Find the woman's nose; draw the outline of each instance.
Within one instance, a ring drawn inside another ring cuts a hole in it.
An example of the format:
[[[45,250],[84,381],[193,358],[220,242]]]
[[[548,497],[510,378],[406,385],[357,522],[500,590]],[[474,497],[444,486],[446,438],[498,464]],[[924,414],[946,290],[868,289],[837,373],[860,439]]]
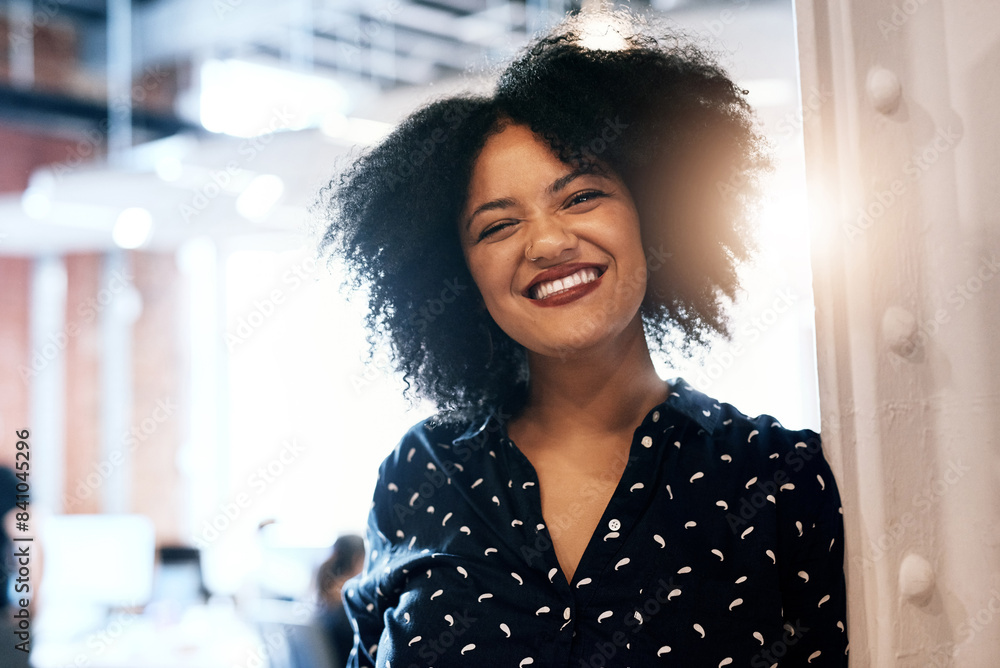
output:
[[[525,248],[525,258],[532,262],[553,262],[564,261],[566,256],[570,256],[578,248],[579,240],[573,232],[556,216],[542,216],[531,223],[532,232],[529,236],[528,243]]]

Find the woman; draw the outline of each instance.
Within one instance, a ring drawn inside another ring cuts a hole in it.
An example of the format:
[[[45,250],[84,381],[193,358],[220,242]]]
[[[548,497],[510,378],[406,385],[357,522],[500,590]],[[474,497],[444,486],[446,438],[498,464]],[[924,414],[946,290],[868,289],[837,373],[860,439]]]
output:
[[[673,37],[654,38],[623,17],[616,17],[617,49],[588,49],[585,25],[571,20],[532,46],[503,73],[493,96],[443,99],[415,113],[379,146],[362,156],[328,192],[331,223],[325,239],[369,292],[371,328],[386,335],[414,394],[434,400],[442,413],[410,430],[381,467],[369,523],[369,554],[363,575],[346,586],[345,600],[358,632],[352,666],[652,666],[846,666],[843,536],[839,497],[816,433],[786,430],[768,415],[752,419],[676,380],[664,383],[654,371],[648,344],[665,351],[690,350],[726,328],[725,303],[737,290],[735,266],[750,255],[746,218],[756,192],[756,177],[767,165],[744,94],[703,54]]]

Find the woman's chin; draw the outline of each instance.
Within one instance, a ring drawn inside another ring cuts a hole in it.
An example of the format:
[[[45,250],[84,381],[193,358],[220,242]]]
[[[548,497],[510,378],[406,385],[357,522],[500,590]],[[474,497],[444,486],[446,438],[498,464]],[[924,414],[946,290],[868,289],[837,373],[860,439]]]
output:
[[[606,359],[616,359],[620,356],[612,352],[622,347],[631,348],[634,336],[644,338],[641,317],[637,312],[630,318],[624,313],[603,313],[597,314],[590,312],[580,318],[568,318],[544,332],[533,332],[520,338],[511,336],[529,351],[529,359],[532,355],[567,361],[571,359],[585,359],[595,355],[604,355]]]
[[[578,359],[584,359],[599,353],[610,345],[614,344],[615,337],[575,337],[556,341],[550,341],[543,345],[536,345],[528,350],[536,356],[567,361]]]

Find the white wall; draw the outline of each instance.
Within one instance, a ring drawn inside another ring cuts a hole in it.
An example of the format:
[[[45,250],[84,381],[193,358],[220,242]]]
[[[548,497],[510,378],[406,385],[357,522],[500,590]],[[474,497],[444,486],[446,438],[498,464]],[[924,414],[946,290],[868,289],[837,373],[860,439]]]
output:
[[[805,136],[809,194],[814,223],[812,237],[821,405],[825,440],[841,485],[848,536],[848,570],[853,666],[995,666],[1000,648],[1000,357],[997,347],[1000,309],[1000,2],[989,0],[796,0],[803,99],[818,91],[826,102],[805,114]]]

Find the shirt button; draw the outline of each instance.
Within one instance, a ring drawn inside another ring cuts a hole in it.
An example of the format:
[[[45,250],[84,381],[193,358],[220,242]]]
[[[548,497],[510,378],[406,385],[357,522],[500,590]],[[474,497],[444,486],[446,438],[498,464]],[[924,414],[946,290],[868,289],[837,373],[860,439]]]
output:
[[[618,531],[621,527],[621,522],[617,519],[612,519],[609,523],[609,529],[612,531]]]

